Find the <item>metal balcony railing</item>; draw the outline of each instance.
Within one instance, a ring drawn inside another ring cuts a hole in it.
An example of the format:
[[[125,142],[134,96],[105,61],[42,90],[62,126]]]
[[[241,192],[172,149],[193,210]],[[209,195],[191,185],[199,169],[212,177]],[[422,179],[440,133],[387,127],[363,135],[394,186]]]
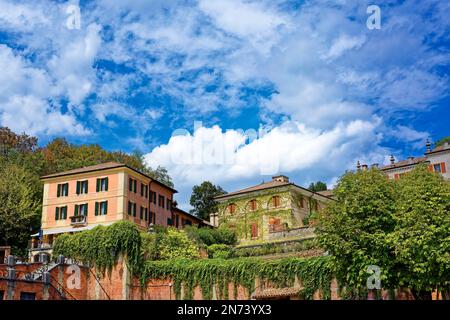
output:
[[[73,216],[69,217],[71,221],[71,225],[74,226],[82,226],[87,224],[87,217],[83,215],[78,215],[80,216]]]

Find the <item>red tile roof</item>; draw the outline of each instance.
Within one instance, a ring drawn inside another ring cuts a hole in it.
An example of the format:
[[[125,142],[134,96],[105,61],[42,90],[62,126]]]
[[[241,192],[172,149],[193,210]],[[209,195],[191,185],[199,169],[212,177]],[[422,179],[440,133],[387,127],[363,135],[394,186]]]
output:
[[[217,199],[223,198],[231,196],[250,192],[262,190],[270,188],[292,185],[293,184],[289,182],[275,181],[271,181],[269,182],[261,183],[261,184],[243,189],[236,191],[228,193],[227,194],[215,197]]]
[[[40,179],[44,179],[56,177],[68,175],[83,173],[95,171],[109,169],[122,167],[126,167],[126,165],[124,164],[119,163],[115,162],[106,162],[108,163],[103,163],[95,165],[89,166],[84,167],[66,171],[48,175],[40,177],[42,178]]]
[[[149,176],[148,175],[128,166],[125,164],[114,162],[108,162],[99,164],[75,169],[57,173],[43,176],[42,175],[41,179],[47,179],[65,176],[78,174],[98,171],[117,168],[127,168],[132,170],[135,172],[145,176],[149,178],[153,181],[160,185],[165,187],[171,190],[175,193],[179,192],[171,187]]]

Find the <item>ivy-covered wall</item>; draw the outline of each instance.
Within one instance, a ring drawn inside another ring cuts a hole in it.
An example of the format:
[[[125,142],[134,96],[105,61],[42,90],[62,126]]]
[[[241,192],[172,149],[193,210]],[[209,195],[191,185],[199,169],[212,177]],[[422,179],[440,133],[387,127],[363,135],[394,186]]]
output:
[[[316,210],[315,202],[319,202],[318,209],[322,208],[326,205],[326,201],[321,200],[317,195],[300,190],[291,186],[283,186],[278,188],[274,188],[238,195],[222,200],[218,206],[218,211],[219,225],[224,225],[236,230],[240,242],[244,242],[259,239],[268,239],[270,219],[280,219],[280,224],[285,226],[289,229],[303,227],[308,225],[308,219]],[[272,200],[274,196],[280,196],[280,205],[275,207]],[[257,225],[257,237],[252,237],[252,225]],[[252,210],[250,202],[256,200],[256,209]],[[229,208],[233,203],[235,206],[235,212],[231,214]]]

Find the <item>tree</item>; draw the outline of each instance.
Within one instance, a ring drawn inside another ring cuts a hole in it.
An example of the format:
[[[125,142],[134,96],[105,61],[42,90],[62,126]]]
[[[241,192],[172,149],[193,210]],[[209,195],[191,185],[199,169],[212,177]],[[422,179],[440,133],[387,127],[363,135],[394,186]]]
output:
[[[39,227],[41,212],[41,190],[39,184],[38,177],[30,173],[21,167],[14,164],[9,164],[0,168],[0,241],[5,245],[11,246],[15,254],[23,255],[31,233],[37,231]]]
[[[367,287],[368,267],[372,265],[381,267],[381,281],[389,289],[394,281],[395,272],[391,272],[395,267],[394,255],[387,245],[387,236],[394,228],[394,182],[387,179],[383,173],[376,169],[372,169],[368,171],[348,172],[341,177],[334,192],[336,201],[330,203],[318,216],[319,223],[317,229],[318,241],[335,259],[338,279],[350,288],[364,291]]]
[[[315,183],[311,183],[308,188],[310,190],[314,192],[325,191],[327,190],[327,186],[326,183],[319,181]]]
[[[227,192],[220,187],[221,186],[216,186],[209,181],[205,181],[200,185],[195,185],[190,199],[190,203],[193,208],[189,212],[203,219],[209,219],[209,215],[217,210],[216,209],[217,203],[214,199],[214,197],[225,194]]]
[[[435,143],[436,148],[438,146],[440,146],[447,142],[450,143],[450,136],[448,137],[446,137],[441,139]]]
[[[431,292],[436,288],[449,290],[450,276],[450,185],[438,174],[428,172],[426,166],[421,166],[401,177],[397,184],[396,210],[394,216],[395,228],[389,237],[389,243],[395,253],[397,261],[401,263],[399,285],[410,288],[416,299],[431,299]]]

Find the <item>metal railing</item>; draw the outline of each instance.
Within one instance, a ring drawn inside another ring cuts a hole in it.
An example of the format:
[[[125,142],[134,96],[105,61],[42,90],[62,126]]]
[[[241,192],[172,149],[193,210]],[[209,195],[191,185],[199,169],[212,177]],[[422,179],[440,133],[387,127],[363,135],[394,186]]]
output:
[[[71,225],[74,226],[78,226],[87,224],[87,217],[83,215],[78,215],[80,216],[73,216],[69,217],[71,221]]]

